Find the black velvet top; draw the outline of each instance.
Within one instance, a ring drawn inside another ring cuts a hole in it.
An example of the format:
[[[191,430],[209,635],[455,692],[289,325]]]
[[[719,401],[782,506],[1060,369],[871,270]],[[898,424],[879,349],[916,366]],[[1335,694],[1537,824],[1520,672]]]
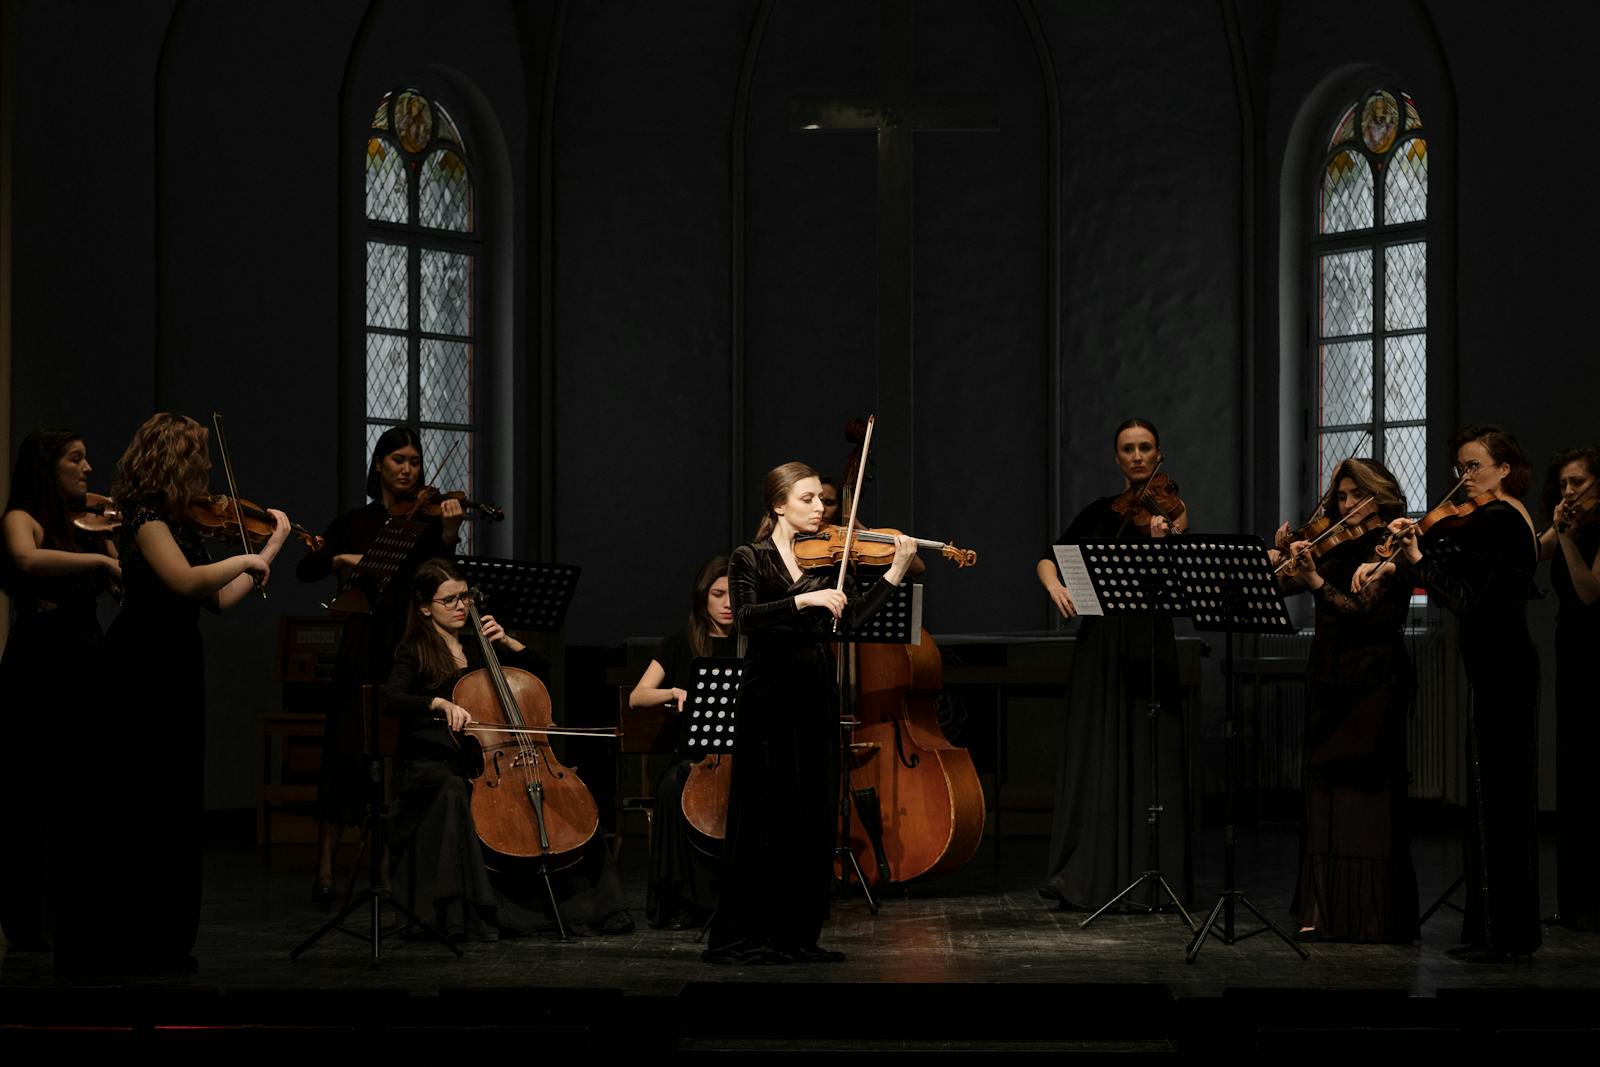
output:
[[[1403,630],[1409,607],[1411,584],[1407,575],[1388,572],[1364,585],[1359,593],[1348,592],[1354,571],[1371,557],[1373,547],[1388,534],[1380,529],[1332,549],[1317,561],[1318,572],[1325,581],[1313,594],[1316,603],[1315,632],[1308,661],[1308,678],[1313,681],[1364,687],[1380,685],[1410,676],[1410,666],[1404,643]],[[1287,593],[1305,588],[1303,579],[1294,575],[1280,580],[1280,585]]]
[[[775,543],[769,538],[739,546],[730,558],[729,579],[737,632],[748,638],[746,659],[757,659],[771,650],[793,651],[798,647],[826,647],[832,634],[832,615],[821,609],[798,610],[793,598],[804,593],[829,589],[835,586],[836,573],[831,567],[803,571],[799,580],[792,579]],[[880,609],[895,588],[882,578],[875,579],[858,595],[854,580],[847,578],[844,589],[849,599],[842,622],[852,627],[861,625]]]
[[[1586,606],[1576,593],[1564,550],[1558,542],[1551,566],[1551,586],[1559,601],[1557,621],[1562,628],[1577,628],[1592,632],[1600,631],[1600,601]],[[1600,548],[1600,521],[1592,521],[1573,532],[1579,555],[1591,568]]]

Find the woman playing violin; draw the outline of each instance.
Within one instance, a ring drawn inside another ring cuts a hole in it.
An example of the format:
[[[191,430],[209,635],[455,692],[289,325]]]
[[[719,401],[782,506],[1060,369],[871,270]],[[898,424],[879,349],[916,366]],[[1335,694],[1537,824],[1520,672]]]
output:
[[[717,905],[717,881],[720,862],[695,844],[680,799],[694,761],[683,757],[668,766],[657,783],[650,841],[650,882],[647,892],[646,917],[652,927],[701,926]],[[690,610],[684,630],[662,640],[646,670],[628,698],[631,708],[667,706],[681,714],[687,697],[690,663],[697,657],[731,658],[737,654],[737,642],[732,633],[733,612],[729,591],[728,556],[716,556],[701,566],[690,592]],[[671,737],[663,739],[663,746],[676,746],[676,722]]]
[[[1404,516],[1407,504],[1395,476],[1375,460],[1351,458],[1340,464],[1322,517],[1346,529],[1372,513],[1371,529],[1317,556],[1308,540],[1289,541],[1285,523],[1272,557],[1289,564],[1279,583],[1286,592],[1308,590],[1316,601],[1315,630],[1308,662],[1308,708],[1301,863],[1294,907],[1301,921],[1300,939],[1404,943],[1417,937],[1417,892],[1406,818],[1409,779],[1406,760],[1407,722],[1414,691],[1414,671],[1402,638],[1411,594],[1409,583],[1390,573],[1367,584],[1355,595],[1345,591],[1351,576],[1386,533],[1381,524]]]
[[[84,501],[91,469],[83,439],[70,429],[39,429],[28,435],[19,446],[3,518],[4,550],[0,555],[0,586],[12,599],[13,616],[0,667],[0,690],[8,706],[6,751],[12,755],[0,776],[0,848],[8,859],[0,868],[0,925],[13,950],[44,950],[50,947],[51,854],[57,837],[37,809],[55,769],[38,755],[47,748],[48,717],[37,714],[59,703],[63,681],[97,673],[103,637],[95,610],[99,595],[120,578],[120,566],[109,540],[89,537],[75,527],[70,516]]]
[[[457,680],[484,665],[479,645],[468,632],[468,585],[447,559],[432,559],[418,566],[408,587],[409,603],[404,633],[383,691],[383,712],[401,717],[402,730],[394,780],[396,799],[391,820],[392,886],[399,901],[454,939],[509,937],[549,927],[543,882],[529,870],[488,871],[471,815],[471,785],[462,762],[464,730],[471,721],[471,713],[450,700]],[[596,834],[578,865],[550,874],[567,925],[597,933],[623,933],[634,928],[602,835]],[[491,615],[482,617],[483,631],[507,666],[531,666],[525,645],[506,633]]]
[[[795,560],[795,536],[822,529],[821,479],[809,466],[791,461],[770,471],[763,485],[764,514],[753,541],[735,549],[728,571],[735,625],[746,643],[726,835],[721,900],[712,924],[706,962],[729,964],[779,964],[843,960],[843,954],[822,949],[817,942],[829,912],[838,801],[839,699],[829,641],[835,619],[857,625],[874,615],[904,577],[917,548],[914,540],[898,535],[894,558],[884,575],[859,592],[847,581],[842,592],[825,568],[804,571]]]
[[[91,893],[67,939],[58,936],[57,961],[157,970],[192,969],[201,895],[200,836],[205,759],[205,658],[197,618],[201,606],[217,614],[252,596],[291,530],[285,514],[273,511],[274,531],[260,550],[211,562],[201,541],[184,520],[189,502],[208,491],[208,431],[191,418],[159,412],[141,424],[120,460],[111,493],[125,520],[116,532],[125,591],[121,611],[108,631],[106,653],[111,690],[118,696],[100,716],[103,726],[89,738],[96,751],[93,826],[110,855],[104,870],[131,874],[106,893],[104,877],[84,877],[75,892]]]
[[[403,629],[411,575],[420,561],[455,554],[464,508],[458,500],[444,500],[438,518],[422,517],[424,528],[413,551],[368,614],[352,614],[345,618],[335,670],[335,685],[340,689],[325,728],[318,794],[318,870],[311,895],[320,904],[334,900],[333,867],[335,849],[345,826],[359,824],[366,796],[359,686],[382,684]],[[395,425],[377,439],[365,478],[369,503],[342,514],[329,525],[321,548],[301,558],[295,571],[302,582],[316,582],[335,574],[346,582],[398,504],[412,498],[424,480],[422,443],[418,430]]]
[[[1177,891],[1189,894],[1186,799],[1186,752],[1174,634],[1169,618],[1113,617],[1084,619],[1078,628],[1068,686],[1047,877],[1038,892],[1064,910],[1098,906],[1153,866],[1144,812],[1148,802],[1151,732],[1146,723],[1153,676],[1163,715],[1156,733],[1160,795],[1165,811],[1161,824],[1160,865],[1177,879]],[[1090,502],[1053,543],[1066,544],[1088,538],[1133,540],[1163,538],[1187,528],[1190,515],[1182,504],[1148,508],[1137,500],[1162,461],[1159,433],[1153,423],[1135,417],[1116,427],[1113,455],[1123,479],[1125,492]],[[1077,609],[1060,577],[1053,551],[1046,545],[1035,571],[1052,604],[1064,618],[1077,618]]]
[[[1530,954],[1540,945],[1537,834],[1537,738],[1539,661],[1528,632],[1526,609],[1539,552],[1532,521],[1519,499],[1528,490],[1532,468],[1514,436],[1495,425],[1476,425],[1461,430],[1452,441],[1455,470],[1471,500],[1491,498],[1462,519],[1439,523],[1419,538],[1418,524],[1401,518],[1389,524],[1401,547],[1395,560],[1358,571],[1354,583],[1398,565],[1405,580],[1415,579],[1459,618],[1459,645],[1469,684],[1467,727],[1468,809],[1464,847],[1467,899],[1460,954],[1489,961]]]
[[[1592,830],[1600,821],[1600,794],[1589,780],[1594,752],[1600,749],[1600,722],[1595,715],[1592,658],[1600,645],[1600,448],[1586,447],[1559,451],[1551,462],[1545,503],[1552,513],[1551,525],[1540,537],[1541,556],[1551,559],[1550,579],[1559,603],[1555,632],[1557,760],[1557,914],[1547,921],[1586,930],[1600,929],[1600,868]]]

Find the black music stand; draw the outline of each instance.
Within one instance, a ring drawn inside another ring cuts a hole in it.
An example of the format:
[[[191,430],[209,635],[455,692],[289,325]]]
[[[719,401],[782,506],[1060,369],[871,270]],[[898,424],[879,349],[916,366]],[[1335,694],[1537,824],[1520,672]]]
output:
[[[1146,819],[1149,834],[1148,869],[1083,920],[1079,928],[1085,928],[1122,901],[1151,913],[1166,910],[1160,895],[1165,892],[1190,931],[1196,924],[1160,868],[1160,818],[1164,811],[1159,792],[1159,716],[1162,709],[1157,682],[1156,655],[1156,618],[1184,614],[1186,606],[1170,556],[1170,542],[1158,540],[1120,541],[1109,539],[1084,539],[1076,544],[1053,546],[1063,581],[1083,616],[1142,616],[1149,620],[1149,695],[1145,712],[1149,727],[1149,761],[1150,795]],[[1128,898],[1144,884],[1154,883],[1153,903],[1145,904]]]
[[[689,665],[690,684],[684,687],[688,698],[681,710],[687,725],[680,735],[679,756],[696,761],[708,755],[733,753],[738,711],[739,689],[743,673],[743,660],[735,657],[695,657]],[[705,938],[719,909],[713,909],[694,939],[698,943]]]
[[[336,930],[370,944],[372,967],[380,966],[382,939],[418,927],[431,938],[445,944],[459,959],[463,954],[444,932],[419,916],[398,900],[387,886],[383,869],[387,853],[390,806],[385,795],[385,778],[378,715],[376,686],[364,684],[361,688],[363,713],[367,724],[367,751],[364,756],[368,779],[366,828],[363,834],[362,849],[368,851],[368,887],[357,894],[353,876],[340,911],[290,953],[291,960],[295,960],[327,934]],[[345,919],[364,906],[370,911],[368,929],[363,932],[344,926]],[[388,931],[382,930],[382,909],[387,904],[407,921]],[[354,866],[360,868],[360,855]]]
[[[1292,936],[1255,906],[1235,884],[1236,859],[1235,796],[1238,761],[1238,731],[1236,727],[1236,681],[1233,669],[1233,638],[1236,633],[1268,633],[1291,634],[1296,632],[1276,581],[1273,567],[1262,539],[1248,535],[1188,536],[1175,540],[1168,550],[1196,629],[1224,634],[1226,793],[1224,836],[1224,888],[1213,908],[1186,948],[1186,961],[1193,964],[1209,936],[1229,945],[1269,930],[1305,960],[1309,954]],[[1235,933],[1235,911],[1241,905],[1264,925],[1243,933]],[[1222,933],[1215,928],[1222,919]]]
[[[477,594],[480,606],[492,603],[500,609],[495,617],[503,629],[510,631],[554,633],[561,629],[581,571],[575,566],[479,557],[459,557],[453,562]],[[569,940],[550,876],[548,850],[550,845],[545,817],[542,784],[535,778],[528,787],[528,797],[534,813],[541,849],[535,867],[544,884],[560,942]]]
[[[874,789],[853,790],[850,785],[850,759],[857,720],[850,704],[855,686],[841,683],[841,747],[840,758],[839,841],[835,849],[835,857],[841,864],[843,887],[849,889],[851,871],[860,886],[870,913],[875,915],[879,908],[850,845],[852,804],[857,810],[875,852],[881,881],[886,885],[891,880],[887,860],[882,850],[881,807]],[[852,628],[841,621],[837,630],[830,639],[849,644],[875,643],[905,645],[921,645],[924,588],[919,583],[904,583],[894,589],[879,610],[857,627]],[[842,675],[847,667],[842,657],[839,666]]]
[[[333,600],[324,606],[331,610],[355,614],[370,614],[381,601],[388,586],[415,549],[426,527],[423,523],[392,516],[379,530],[345,583]]]

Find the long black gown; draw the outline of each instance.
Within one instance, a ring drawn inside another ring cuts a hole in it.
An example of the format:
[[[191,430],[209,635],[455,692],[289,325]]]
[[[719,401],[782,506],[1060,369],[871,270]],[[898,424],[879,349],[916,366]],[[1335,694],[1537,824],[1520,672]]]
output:
[[[144,507],[131,508],[117,535],[124,591],[121,609],[106,635],[107,691],[114,695],[84,710],[103,724],[95,737],[94,790],[83,815],[94,836],[78,840],[84,855],[93,857],[72,884],[71,923],[58,923],[57,960],[65,968],[152,970],[182,968],[197,939],[202,887],[202,829],[205,771],[205,655],[197,618],[203,602],[180,595],[163,583],[137,545],[136,535],[147,523],[167,520]],[[172,536],[191,567],[211,562],[199,537],[183,526],[169,523]]]
[[[1169,618],[1082,617],[1077,633],[1069,677],[1046,881],[1040,892],[1067,907],[1098,908],[1158,862],[1172,888],[1186,899],[1193,893],[1189,857],[1187,748],[1173,628]],[[1113,495],[1087,505],[1054,543],[1067,545],[1083,538],[1148,537],[1112,510]],[[1148,714],[1153,646],[1155,688],[1159,699],[1157,776],[1163,813],[1160,824],[1159,857],[1151,856],[1147,811],[1150,801],[1150,723]],[[1156,903],[1156,889],[1148,887],[1136,904]],[[1041,558],[1055,563],[1054,555],[1047,546]]]
[[[1403,629],[1409,606],[1411,583],[1388,574],[1365,585],[1360,594],[1347,593],[1354,570],[1368,558],[1384,531],[1376,531],[1333,549],[1317,562],[1324,584],[1312,594],[1316,601],[1315,631],[1308,663],[1309,708],[1307,725],[1301,865],[1293,909],[1303,924],[1315,927],[1323,939],[1400,943],[1413,941],[1418,935],[1416,877],[1409,850],[1407,724],[1415,687],[1414,670],[1405,647]],[[1298,578],[1283,582],[1287,590],[1305,588]]]
[[[344,619],[333,679],[337,692],[328,709],[319,774],[317,813],[320,822],[346,826],[360,823],[366,799],[366,771],[362,755],[368,740],[362,736],[359,686],[385,683],[395,649],[403,632],[412,574],[420,563],[432,558],[453,556],[456,546],[442,541],[442,524],[436,519],[422,519],[425,529],[406,561],[373,603],[371,614],[348,614]],[[390,517],[379,500],[340,515],[327,527],[322,548],[301,557],[295,569],[302,582],[322,581],[332,575],[335,555],[364,554]]]
[[[462,771],[461,749],[430,704],[435,697],[449,699],[457,680],[484,664],[475,640],[462,642],[468,665],[434,688],[423,683],[414,649],[403,644],[396,652],[383,695],[383,712],[401,717],[402,730],[393,782],[395,797],[390,823],[391,882],[396,899],[454,939],[491,939],[553,929],[545,886],[532,863],[510,865],[490,871],[471,817],[472,784]],[[565,925],[578,933],[590,928],[616,932],[631,928],[622,889],[602,832],[596,832],[575,865],[551,873],[551,882]],[[506,667],[532,667],[528,654],[496,651]]]
[[[650,844],[650,881],[647,889],[646,918],[652,927],[700,923],[717,907],[720,858],[707,851],[708,846],[692,829],[682,814],[681,798],[693,761],[680,757],[665,769],[658,780],[655,791]],[[695,658],[686,633],[678,633],[662,640],[653,657],[667,672],[659,688],[685,687],[690,663]],[[711,656],[725,658],[736,656],[737,640],[731,637],[711,638]],[[677,748],[678,724],[675,718],[661,744]]]
[[[727,824],[721,900],[710,931],[708,959],[776,962],[814,950],[829,912],[838,802],[839,698],[828,640],[833,617],[823,610],[796,610],[796,595],[834,587],[834,574],[826,569],[805,572],[793,581],[775,543],[769,538],[736,548],[730,560],[730,590],[737,632],[747,638]],[[880,608],[894,588],[880,577],[849,599],[846,621],[858,626]]]
[[[0,772],[0,929],[13,949],[35,951],[51,948],[54,906],[60,865],[57,849],[76,828],[48,817],[54,805],[41,806],[41,800],[58,792],[59,765],[42,755],[59,748],[63,736],[51,722],[53,709],[81,706],[81,699],[72,695],[74,688],[101,676],[103,635],[96,616],[96,603],[105,581],[100,574],[36,578],[13,573],[6,582],[12,595],[13,621],[0,663],[0,699],[6,701],[4,759]]]
[[[1586,606],[1576,595],[1563,548],[1558,544],[1551,568],[1551,585],[1559,600],[1555,637],[1556,663],[1557,763],[1557,878],[1558,912],[1564,925],[1592,931],[1600,928],[1600,849],[1596,846],[1595,828],[1600,825],[1600,792],[1590,778],[1595,751],[1600,751],[1600,704],[1593,672],[1593,658],[1600,653],[1600,601]],[[1580,557],[1591,566],[1600,550],[1600,522],[1593,519],[1574,533]]]
[[[1457,528],[1425,534],[1416,573],[1428,592],[1458,616],[1460,649],[1469,684],[1467,716],[1468,811],[1464,837],[1467,899],[1461,941],[1495,954],[1528,955],[1540,945],[1537,816],[1537,735],[1539,700],[1539,661],[1527,629],[1526,607],[1538,554],[1532,530],[1519,511],[1507,502],[1497,500],[1480,508]]]

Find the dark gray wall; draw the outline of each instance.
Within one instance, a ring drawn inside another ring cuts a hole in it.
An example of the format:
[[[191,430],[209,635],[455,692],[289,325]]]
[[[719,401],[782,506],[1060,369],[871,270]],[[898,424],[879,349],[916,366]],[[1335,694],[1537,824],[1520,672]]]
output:
[[[360,131],[381,92],[413,80],[453,100],[479,156],[485,244],[485,479],[514,515],[493,548],[581,563],[585,572],[568,640],[603,645],[675,626],[694,566],[755,521],[759,478],[771,464],[798,457],[833,472],[844,462],[844,419],[885,405],[877,394],[875,169],[871,135],[794,133],[786,112],[793,96],[876,94],[882,80],[874,4],[777,2],[753,60],[742,216],[732,213],[735,100],[762,0],[663,4],[516,2],[85,3],[15,0],[4,7],[11,124],[14,375],[8,388],[15,436],[48,421],[83,425],[104,478],[134,427],[154,408],[225,413],[245,489],[314,526],[359,500],[360,219]],[[1022,630],[1049,623],[1030,568],[1037,548],[1089,499],[1117,488],[1108,435],[1129,414],[1155,419],[1200,527],[1269,529],[1281,515],[1300,414],[1284,398],[1283,210],[1285,169],[1305,166],[1294,132],[1330,86],[1380,70],[1402,79],[1436,127],[1433,317],[1438,423],[1492,417],[1518,430],[1536,456],[1592,430],[1597,371],[1582,314],[1593,223],[1575,150],[1596,96],[1579,50],[1594,30],[1588,9],[1547,0],[1505,8],[1359,0],[1337,19],[1308,4],[1155,0],[999,4],[922,0],[916,18],[917,92],[993,96],[1001,130],[917,137],[912,457],[882,456],[915,501],[915,532],[977,547],[980,568],[959,575],[930,559],[930,617],[936,632]],[[313,610],[321,594],[278,574],[268,599],[208,624],[213,807],[250,803],[251,715],[277,699],[268,669],[277,613]],[[1059,98],[1060,183],[1051,187],[1052,94]],[[735,234],[745,238],[745,271],[732,274]],[[868,519],[899,525],[868,495]],[[748,318],[735,337],[735,297]]]

